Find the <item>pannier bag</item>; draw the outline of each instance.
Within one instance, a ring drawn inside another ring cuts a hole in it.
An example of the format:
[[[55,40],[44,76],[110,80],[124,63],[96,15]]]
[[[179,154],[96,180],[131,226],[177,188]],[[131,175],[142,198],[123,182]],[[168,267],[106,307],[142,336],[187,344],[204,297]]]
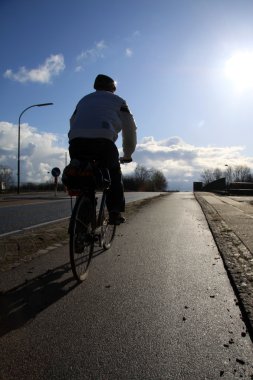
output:
[[[95,162],[89,161],[81,161],[77,159],[72,159],[69,164],[64,168],[62,176],[62,182],[67,189],[69,195],[73,196],[80,195],[82,189],[87,187],[92,188],[99,188],[104,187],[106,183],[110,183],[110,180],[108,171],[105,173],[99,168]]]

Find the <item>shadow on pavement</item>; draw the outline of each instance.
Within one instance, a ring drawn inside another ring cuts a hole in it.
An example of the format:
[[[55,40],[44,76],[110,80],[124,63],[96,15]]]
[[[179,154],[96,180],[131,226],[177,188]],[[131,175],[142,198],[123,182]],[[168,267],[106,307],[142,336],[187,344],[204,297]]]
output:
[[[22,284],[15,287],[0,295],[0,336],[2,336],[13,330],[17,329],[23,326],[28,322],[36,317],[36,315],[66,295],[78,285],[71,275],[66,278],[65,274],[70,271],[70,267],[69,262],[60,266],[50,270],[41,275],[30,280],[25,280]]]
[[[71,270],[70,263],[66,263],[53,269],[48,270],[43,274],[31,279],[25,281],[21,284],[3,293],[0,292],[0,337],[8,333],[13,330],[18,329],[36,317],[36,315],[66,295],[79,285],[73,277]],[[92,258],[93,260],[107,251],[95,246]],[[66,273],[70,272],[70,275],[66,277]]]

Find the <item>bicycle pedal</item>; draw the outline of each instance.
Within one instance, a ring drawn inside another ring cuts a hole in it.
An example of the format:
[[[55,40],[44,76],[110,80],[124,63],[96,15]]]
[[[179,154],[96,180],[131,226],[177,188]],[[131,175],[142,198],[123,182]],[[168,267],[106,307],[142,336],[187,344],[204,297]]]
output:
[[[97,233],[94,237],[94,239],[95,243],[100,242],[100,235],[98,234]]]

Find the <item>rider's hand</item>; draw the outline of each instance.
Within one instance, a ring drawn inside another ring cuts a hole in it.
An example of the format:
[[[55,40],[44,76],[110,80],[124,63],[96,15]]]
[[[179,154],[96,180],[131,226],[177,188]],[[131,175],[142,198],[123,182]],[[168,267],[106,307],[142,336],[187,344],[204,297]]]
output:
[[[120,157],[120,163],[128,163],[132,162],[132,158],[130,157]]]

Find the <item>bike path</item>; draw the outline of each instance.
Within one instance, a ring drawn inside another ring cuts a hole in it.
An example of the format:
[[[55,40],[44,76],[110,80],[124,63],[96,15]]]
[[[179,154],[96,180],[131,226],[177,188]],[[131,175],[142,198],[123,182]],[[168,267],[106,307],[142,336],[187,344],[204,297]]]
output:
[[[61,247],[13,270],[2,274],[1,280],[2,322],[0,343],[2,347],[0,379],[64,379],[153,380],[160,379],[179,380],[253,379],[253,348],[235,296],[219,253],[204,216],[192,193],[176,193],[169,196],[154,200],[129,217],[128,222],[119,228],[112,248],[105,253],[97,251],[91,266],[88,279],[77,287],[69,268],[68,246]]]

